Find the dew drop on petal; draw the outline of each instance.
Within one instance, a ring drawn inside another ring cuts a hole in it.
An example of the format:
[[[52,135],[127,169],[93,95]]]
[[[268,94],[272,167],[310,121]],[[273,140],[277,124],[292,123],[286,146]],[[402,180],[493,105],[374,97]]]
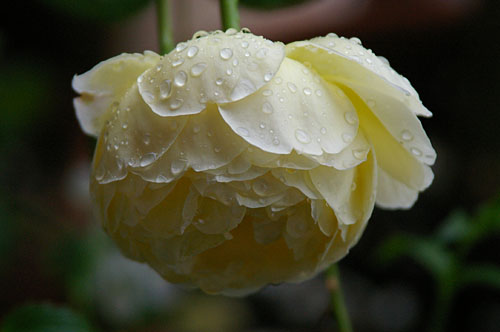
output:
[[[174,160],[171,165],[171,172],[173,175],[177,175],[182,172],[185,168],[186,165],[184,161],[180,160]]]
[[[279,145],[280,143],[279,139],[276,137],[274,137],[272,143],[275,145]]]
[[[202,63],[198,63],[192,66],[190,72],[193,77],[195,77],[199,76],[204,72],[207,67],[207,64],[204,62],[200,62]]]
[[[233,59],[232,64],[232,65],[236,67],[239,63],[238,59],[237,58]]]
[[[413,155],[417,156],[417,157],[422,155],[422,151],[417,148],[414,147],[409,150],[411,151]]]
[[[249,135],[250,134],[248,129],[244,127],[238,127],[236,130],[238,134],[240,134],[242,136],[248,137]]]
[[[352,142],[354,138],[352,134],[350,133],[343,133],[342,136],[342,140],[346,143],[350,143]]]
[[[231,68],[229,68],[226,70],[226,74],[229,76],[232,75],[233,71]]]
[[[171,80],[169,79],[167,79],[160,83],[159,89],[159,93],[160,99],[166,99],[170,97],[172,91],[171,86]]]
[[[303,89],[303,93],[307,96],[310,96],[312,94],[312,90],[309,88],[307,87]]]
[[[265,96],[269,96],[273,95],[273,91],[269,89],[266,89],[261,93]]]
[[[182,42],[180,43],[178,43],[175,49],[178,52],[180,52],[184,50],[185,48],[186,50],[187,44],[188,43]]]
[[[156,159],[156,154],[152,153],[147,153],[140,158],[139,166],[141,167],[145,167],[153,163]]]
[[[262,107],[262,112],[266,114],[270,114],[273,113],[274,109],[272,105],[268,102],[264,102],[263,106]]]
[[[272,79],[273,75],[273,73],[266,73],[264,76],[264,81],[268,82]]]
[[[320,130],[320,133],[324,135],[327,133],[327,129],[324,127],[323,126]]]
[[[255,54],[255,55],[257,58],[262,59],[266,57],[268,53],[268,49],[266,48],[262,48],[258,50]]]
[[[357,123],[358,121],[356,114],[354,111],[349,111],[351,112],[346,112],[344,115],[345,120],[348,124],[353,125]]]
[[[170,105],[170,109],[175,110],[181,107],[183,103],[183,100],[181,99],[175,99],[171,101],[169,107]]]
[[[187,57],[189,58],[193,58],[197,54],[199,50],[197,46],[192,46],[188,48],[187,53]]]
[[[241,47],[244,48],[248,48],[249,44],[247,41],[242,41],[241,43]]]
[[[187,75],[184,71],[180,70],[182,71],[177,72],[174,78],[174,84],[179,87],[183,87],[186,83],[187,79]]]
[[[293,93],[295,93],[297,91],[297,87],[294,83],[290,82],[288,82],[287,85],[288,89]]]
[[[356,44],[361,45],[361,41],[360,39],[356,37],[352,37],[351,39],[350,37],[350,41]]]
[[[405,141],[411,141],[413,139],[413,135],[407,130],[403,130],[401,133],[401,138]]]
[[[224,80],[222,78],[218,78],[217,80],[216,78],[215,84],[219,86],[223,84]]]
[[[265,129],[266,125],[265,124],[261,122],[259,126],[261,129]]]
[[[300,143],[307,144],[311,142],[311,138],[309,134],[303,130],[299,129],[298,128],[295,132],[295,136],[296,138]]]
[[[365,150],[360,149],[356,149],[352,151],[353,155],[356,159],[360,160],[364,159],[364,154]]]
[[[356,182],[352,182],[351,187],[351,191],[355,191],[357,187]]]
[[[172,63],[172,67],[177,67],[184,63],[184,59],[182,58],[181,58],[174,60]]]
[[[231,58],[233,54],[233,51],[229,48],[223,48],[220,52],[219,54],[220,56],[223,60],[227,60]]]

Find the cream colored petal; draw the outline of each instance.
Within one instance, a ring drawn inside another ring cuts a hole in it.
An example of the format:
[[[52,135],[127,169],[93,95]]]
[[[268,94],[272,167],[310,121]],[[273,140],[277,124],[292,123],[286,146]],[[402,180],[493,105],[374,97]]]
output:
[[[324,153],[319,156],[307,155],[307,157],[313,160],[322,165],[326,166],[330,166],[335,168],[341,170],[352,168],[358,165],[366,160],[368,152],[369,152],[371,147],[362,131],[358,131],[358,133],[352,143],[340,152],[336,154],[332,154]]]
[[[259,91],[237,102],[219,105],[219,109],[224,119],[231,127],[237,133],[249,143],[267,152],[279,154],[288,154],[293,150],[303,154],[320,155],[324,152],[331,153],[338,153],[352,142],[357,133],[358,123],[357,115],[348,98],[343,93],[339,93],[309,69],[296,61],[285,58],[276,77]]]
[[[204,109],[207,102],[211,102],[220,104],[239,100],[253,93],[263,86],[277,73],[284,56],[284,45],[279,42],[274,43],[261,37],[252,34],[239,32],[235,34],[215,33],[178,44],[176,48],[164,57],[157,66],[144,73],[138,80],[141,94],[154,112],[162,116],[173,116],[199,113]]]
[[[153,52],[147,51],[143,54],[122,54],[102,62],[97,65],[89,71],[81,75],[75,75],[72,82],[72,88],[82,96],[74,99],[74,105],[77,117],[84,132],[92,136],[98,136],[104,124],[103,115],[110,107],[113,102],[119,102],[128,89],[134,84],[137,78],[146,70],[152,67],[159,61],[160,57]]]
[[[194,219],[194,226],[200,231],[206,234],[224,234],[237,227],[243,218],[246,210],[245,207],[233,204],[234,205],[227,206],[213,199],[204,197],[200,197],[197,209],[197,213]]]
[[[124,177],[130,168],[136,168],[137,172],[142,169],[154,163],[173,143],[187,122],[187,117],[163,118],[153,113],[143,101],[138,92],[135,84],[123,98],[118,106],[110,113],[98,142],[97,152],[94,159],[95,177],[101,183],[105,183],[118,180]]]
[[[345,85],[350,87],[361,98],[387,130],[403,147],[413,154],[416,159],[428,165],[433,165],[436,158],[436,153],[431,144],[417,116],[401,101],[379,91],[375,87],[370,87],[358,82],[345,83]]]
[[[343,87],[346,93],[350,98],[357,109],[360,120],[360,126],[367,137],[369,137],[375,151],[378,166],[390,175],[396,180],[406,185],[412,189],[420,191],[428,187],[432,181],[433,177],[427,166],[416,159],[416,154],[410,152],[393,136],[373,113],[366,103],[356,94],[348,88]]]
[[[334,213],[330,206],[323,200],[317,199],[311,201],[311,214],[323,234],[327,236],[331,236],[338,231],[338,223]]]
[[[317,191],[315,186],[312,184],[309,173],[308,171],[294,170],[280,168],[276,168],[271,171],[274,176],[281,181],[286,185],[299,189],[304,195],[311,199],[317,199],[322,198],[321,194]]]
[[[215,105],[209,103],[206,110],[195,116],[190,116],[187,122],[171,147],[159,158],[154,160],[149,164],[144,167],[135,168],[133,172],[139,174],[145,179],[149,181],[166,182],[170,181],[181,176],[187,169],[191,168],[198,172],[213,169],[217,169],[226,165],[234,159],[244,150],[248,147],[247,143],[233,132],[221,117]],[[171,121],[179,118],[177,117],[169,117],[163,118],[154,115],[163,120]]]
[[[378,169],[378,186],[376,200],[377,206],[388,209],[396,209],[400,208],[407,209],[413,206],[417,199],[418,195],[418,191],[410,188],[406,185],[396,180],[381,168]]]
[[[364,48],[357,38],[346,39],[342,37],[340,38],[333,34],[327,36],[314,38],[308,41],[301,41],[288,44],[286,48],[287,57],[303,62],[309,62],[326,80],[333,80],[340,78],[354,82],[363,82],[368,86],[375,87],[391,96],[400,100],[408,106],[414,114],[424,116],[432,115],[422,104],[417,93],[406,78],[400,75],[392,69],[385,58],[378,57],[370,50]]]
[[[370,153],[366,161],[355,168],[342,171],[327,167],[321,166],[310,171],[311,178],[314,185],[334,211],[337,218],[340,224],[351,225],[358,223],[365,223],[370,216],[374,206],[377,181],[376,175],[377,167],[373,153]]]

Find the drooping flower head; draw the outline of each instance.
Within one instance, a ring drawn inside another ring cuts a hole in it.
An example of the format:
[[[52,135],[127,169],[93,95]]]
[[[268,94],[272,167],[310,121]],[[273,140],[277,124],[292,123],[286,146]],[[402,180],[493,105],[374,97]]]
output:
[[[129,258],[148,263],[168,281],[197,286],[209,293],[242,294],[256,290],[267,284],[307,279],[343,257],[359,239],[376,203],[385,208],[408,208],[416,201],[418,194],[432,182],[433,175],[428,165],[433,165],[436,155],[417,117],[431,115],[407,80],[394,71],[386,60],[365,49],[357,38],[345,39],[334,34],[284,45],[247,32],[231,29],[225,32],[198,33],[189,41],[178,44],[175,50],[163,56],[148,51],[143,54],[123,54],[101,63],[88,72],[74,77],[73,88],[82,95],[74,101],[79,122],[86,133],[98,137],[91,178],[91,193],[96,213],[108,233]]]

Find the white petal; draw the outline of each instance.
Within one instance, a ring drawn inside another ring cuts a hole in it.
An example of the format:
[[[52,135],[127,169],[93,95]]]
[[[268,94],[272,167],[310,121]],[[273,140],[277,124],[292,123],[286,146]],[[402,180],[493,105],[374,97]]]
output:
[[[360,224],[364,225],[370,216],[375,202],[375,194],[377,182],[376,173],[377,167],[375,163],[373,153],[370,153],[366,161],[355,168],[341,171],[329,167],[321,166],[310,171],[311,178],[314,185],[334,211],[339,223],[347,225]]]
[[[102,128],[104,122],[103,115],[113,102],[119,102],[122,97],[125,93],[135,82],[138,76],[158,62],[160,57],[156,54],[152,52],[145,52],[144,55],[140,54],[122,54],[102,62],[98,64],[89,71],[81,75],[75,75],[72,82],[73,89],[83,96],[74,99],[74,106],[76,110],[77,117],[84,132],[93,136],[98,136]]]
[[[294,170],[280,168],[276,168],[271,171],[274,176],[288,186],[290,186],[298,189],[306,196],[311,199],[318,199],[322,198],[321,194],[317,191],[316,187],[312,184],[310,176],[308,171]]]
[[[292,60],[285,58],[276,77],[259,91],[237,102],[219,105],[219,109],[224,119],[231,127],[237,133],[248,142],[265,151],[278,154],[289,154],[293,149],[298,152],[314,155],[320,155],[324,152],[331,153],[338,153],[352,142],[357,133],[358,123],[357,115],[349,100],[341,90],[328,84],[302,64]]]
[[[220,33],[214,33],[203,37],[194,39],[185,43],[181,43],[160,62],[157,67],[152,68],[138,79],[140,92],[153,111],[162,116],[172,116],[198,113],[205,108],[206,102],[225,103],[239,100],[253,93],[267,83],[277,72],[284,56],[284,45],[278,42],[274,43],[261,37],[245,33],[228,34]]]
[[[418,195],[418,190],[413,189],[391,177],[390,175],[381,168],[378,169],[378,186],[376,200],[377,206],[388,209],[399,209],[397,208],[407,209],[413,206],[417,199]]]
[[[310,62],[315,69],[327,80],[333,80],[340,78],[354,82],[364,82],[368,86],[375,87],[382,91],[387,91],[386,93],[407,103],[414,114],[424,116],[430,116],[432,115],[422,104],[417,93],[406,78],[400,75],[390,67],[387,61],[382,60],[371,51],[366,49],[359,44],[357,40],[351,40],[331,35],[324,37],[319,37],[306,41],[295,42],[287,45],[286,49],[288,57],[304,62]]]

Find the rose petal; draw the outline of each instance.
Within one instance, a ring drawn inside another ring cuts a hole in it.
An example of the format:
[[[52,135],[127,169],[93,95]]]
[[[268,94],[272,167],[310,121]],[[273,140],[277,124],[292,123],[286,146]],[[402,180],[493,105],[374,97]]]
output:
[[[338,153],[352,142],[357,133],[358,121],[355,111],[345,94],[339,89],[333,88],[304,66],[298,62],[285,58],[276,77],[259,91],[237,102],[219,105],[219,109],[224,119],[231,127],[237,133],[249,143],[265,151],[278,154],[289,154],[293,149],[300,153],[315,155],[320,155],[324,152],[331,153]]]
[[[287,57],[303,62],[309,62],[326,80],[333,80],[340,79],[352,82],[362,82],[368,86],[374,87],[399,100],[408,105],[414,114],[428,117],[432,115],[422,104],[417,93],[408,80],[392,69],[386,60],[376,56],[372,51],[364,48],[357,38],[353,39],[340,38],[333,34],[323,37],[318,37],[310,40],[291,43],[286,46]]]
[[[162,61],[155,67],[146,72],[138,79],[140,91],[145,100],[154,112],[162,116],[173,116],[199,113],[204,109],[207,102],[211,102],[220,104],[239,100],[252,94],[268,82],[277,73],[284,56],[284,45],[279,42],[274,43],[261,37],[239,32],[235,34],[215,33],[183,43],[178,44],[175,50],[166,55]]]
[[[125,93],[135,82],[138,76],[158,62],[160,57],[153,52],[147,51],[143,54],[122,54],[102,62],[97,65],[89,71],[81,75],[75,75],[72,82],[72,88],[82,96],[74,99],[74,106],[76,110],[76,114],[83,131],[89,135],[97,137],[102,129],[104,122],[103,116],[113,102],[118,102]]]

